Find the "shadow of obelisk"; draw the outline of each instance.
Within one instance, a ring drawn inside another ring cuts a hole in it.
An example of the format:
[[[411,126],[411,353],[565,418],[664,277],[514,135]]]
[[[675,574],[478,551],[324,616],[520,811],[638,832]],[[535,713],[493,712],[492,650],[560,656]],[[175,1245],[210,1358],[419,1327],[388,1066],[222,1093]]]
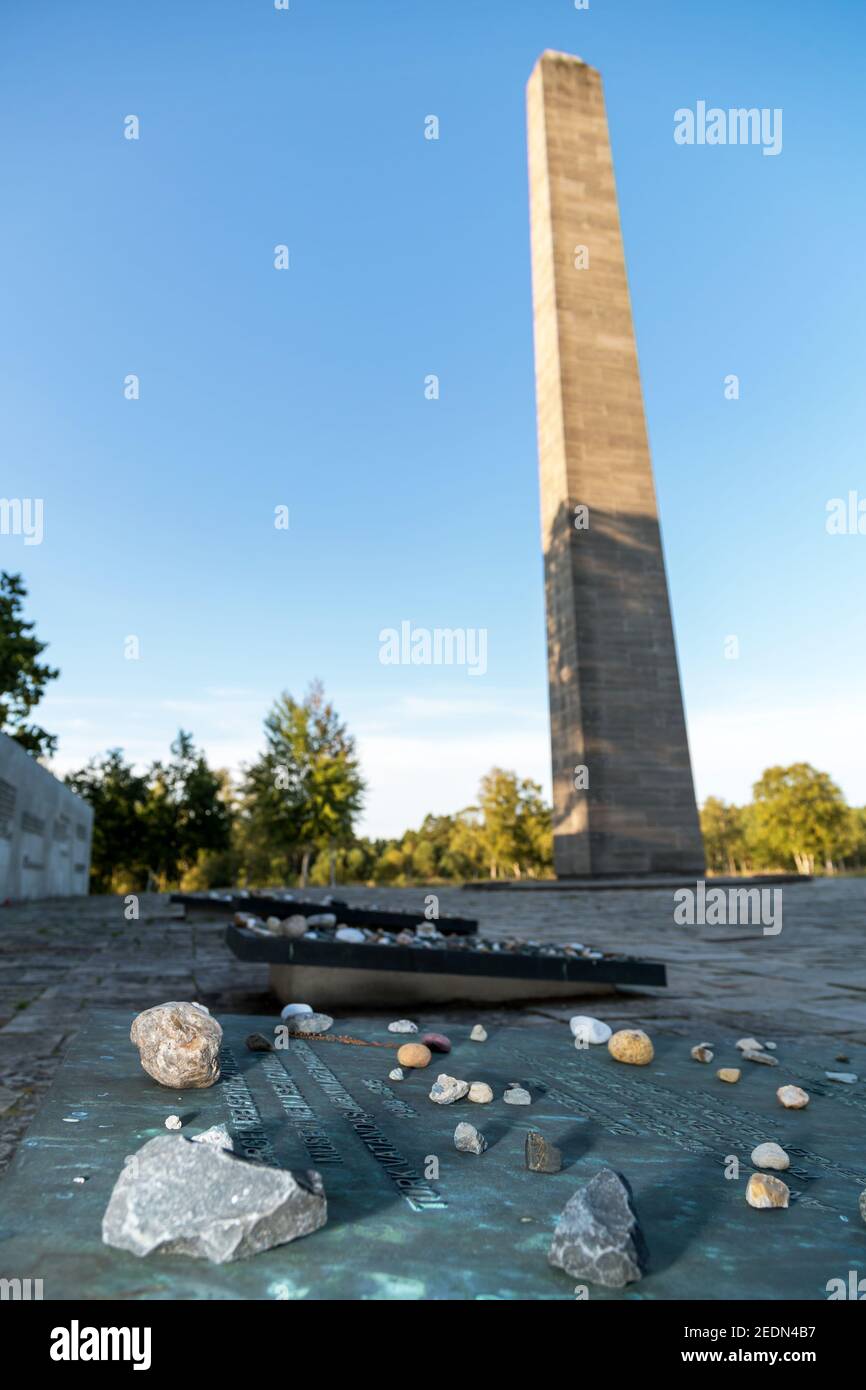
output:
[[[641,391],[602,86],[599,73],[575,57],[548,51],[538,60],[527,88],[535,348],[542,531],[545,565],[554,800],[554,866],[559,877],[671,873],[703,874],[704,864]]]

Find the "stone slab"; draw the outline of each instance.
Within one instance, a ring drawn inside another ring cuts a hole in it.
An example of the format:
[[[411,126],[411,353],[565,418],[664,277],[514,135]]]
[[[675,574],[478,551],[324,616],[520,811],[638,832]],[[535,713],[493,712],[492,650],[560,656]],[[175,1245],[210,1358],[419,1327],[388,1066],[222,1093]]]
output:
[[[825,1299],[828,1280],[866,1271],[866,1240],[856,1201],[866,1182],[866,1087],[838,1087],[824,1078],[833,1045],[805,1049],[780,1042],[777,1069],[747,1065],[737,1087],[715,1081],[715,1066],[736,1060],[735,1037],[715,1037],[717,1062],[708,1068],[688,1059],[689,1040],[654,1032],[657,1059],[648,1069],[620,1066],[601,1048],[577,1051],[565,1026],[488,1027],[488,1043],[469,1042],[469,1026],[427,1016],[423,1025],[447,1029],[455,1046],[444,1064],[390,1083],[393,1049],[295,1039],[286,1051],[250,1054],[242,1042],[249,1032],[273,1029],[274,1018],[225,1016],[224,1078],[213,1089],[177,1096],[143,1074],[128,1038],[130,1013],[94,1013],[79,1035],[0,1188],[0,1278],[43,1278],[46,1299],[574,1299],[572,1280],[546,1262],[552,1232],[568,1198],[602,1166],[616,1167],[630,1182],[651,1256],[647,1277],[621,1292],[590,1287],[591,1299]],[[316,1166],[323,1175],[330,1209],[328,1227],[291,1245],[223,1268],[179,1256],[139,1259],[101,1244],[101,1217],[124,1157],[164,1130],[164,1116],[180,1113],[187,1135],[226,1121],[242,1153],[293,1169]],[[751,1149],[773,1138],[793,1157],[786,1179],[794,1197],[789,1211],[755,1211],[744,1202]],[[492,1084],[496,1099],[489,1105],[433,1106],[426,1095],[438,1069]],[[563,1171],[552,1176],[526,1171],[522,1154],[528,1129],[538,1129],[563,1151]],[[390,1042],[385,1018],[339,1019],[334,1032],[371,1041]],[[452,1132],[461,1119],[480,1127],[490,1146],[480,1157],[455,1151]],[[813,1096],[808,1111],[785,1112],[775,1100],[775,1087],[792,1080]],[[500,1099],[510,1080],[529,1086],[533,1104],[515,1109]],[[725,1162],[732,1153],[741,1161],[739,1181],[724,1178]]]

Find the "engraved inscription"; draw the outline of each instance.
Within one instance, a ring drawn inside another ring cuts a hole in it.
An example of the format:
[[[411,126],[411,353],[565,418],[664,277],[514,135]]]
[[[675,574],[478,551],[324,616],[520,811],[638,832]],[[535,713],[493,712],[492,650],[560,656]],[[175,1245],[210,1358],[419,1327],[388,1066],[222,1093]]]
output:
[[[359,1105],[334,1074],[307,1044],[297,1039],[291,1039],[290,1054],[298,1057],[310,1074],[357,1134],[411,1208],[416,1211],[446,1208],[448,1202],[408,1163],[378,1126],[372,1116]]]
[[[260,1069],[269,1081],[287,1117],[298,1133],[310,1156],[317,1164],[342,1163],[343,1158],[318,1122],[315,1114],[307,1103],[296,1084],[287,1074],[280,1060],[273,1056],[265,1056],[260,1065]]]
[[[220,1051],[220,1065],[223,1095],[230,1115],[230,1127],[237,1142],[235,1152],[239,1147],[244,1157],[278,1166],[277,1160],[271,1144],[264,1131],[260,1115],[248,1085],[240,1073],[236,1060],[230,1048],[224,1044]]]

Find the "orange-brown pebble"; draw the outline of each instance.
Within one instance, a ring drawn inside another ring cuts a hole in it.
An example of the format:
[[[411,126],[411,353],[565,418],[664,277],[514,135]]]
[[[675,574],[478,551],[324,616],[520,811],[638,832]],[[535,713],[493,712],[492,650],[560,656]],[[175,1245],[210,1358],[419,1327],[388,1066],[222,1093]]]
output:
[[[717,1071],[717,1077],[722,1081],[732,1084],[739,1081],[741,1074],[740,1069],[734,1068],[722,1068]]]
[[[609,1053],[619,1062],[636,1065],[645,1065],[653,1060],[654,1052],[652,1041],[646,1033],[638,1029],[623,1029],[613,1034],[608,1042]]]
[[[397,1061],[402,1067],[417,1068],[423,1068],[429,1065],[432,1058],[431,1050],[425,1045],[418,1043],[406,1043],[399,1048],[397,1054]]]
[[[751,1174],[746,1191],[746,1199],[750,1206],[760,1209],[777,1208],[787,1208],[789,1204],[789,1188],[782,1180],[764,1172]]]

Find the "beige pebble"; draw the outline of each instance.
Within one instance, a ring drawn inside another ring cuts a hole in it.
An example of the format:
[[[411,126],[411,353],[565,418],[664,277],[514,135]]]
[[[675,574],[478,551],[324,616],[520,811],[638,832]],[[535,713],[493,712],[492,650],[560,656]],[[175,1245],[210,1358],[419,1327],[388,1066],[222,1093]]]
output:
[[[493,1092],[491,1087],[486,1083],[477,1081],[471,1083],[468,1095],[469,1101],[481,1104],[490,1103],[493,1099]]]
[[[753,1037],[739,1039],[735,1044],[737,1048],[742,1051],[761,1051],[763,1047],[762,1043]]]
[[[477,1024],[472,1029],[470,1035],[470,1040],[477,1042],[487,1041],[488,1035],[483,1025]]]
[[[428,1066],[432,1058],[432,1053],[428,1047],[419,1043],[409,1043],[401,1046],[397,1053],[397,1060],[401,1067],[422,1068]]]
[[[702,1043],[695,1046],[691,1049],[691,1058],[702,1063],[709,1063],[713,1060],[714,1054],[708,1043]]]
[[[724,1082],[733,1084],[739,1081],[741,1074],[740,1069],[734,1068],[720,1068],[716,1073],[718,1078]]]
[[[776,1095],[781,1104],[786,1108],[801,1109],[806,1107],[809,1103],[810,1097],[802,1088],[794,1085],[785,1085],[778,1088]]]
[[[638,1029],[623,1029],[613,1034],[608,1043],[609,1052],[619,1062],[636,1065],[645,1065],[653,1060],[654,1052],[652,1041],[646,1033]]]
[[[753,1173],[750,1177],[746,1191],[746,1200],[752,1207],[760,1209],[777,1208],[787,1208],[789,1204],[789,1189],[783,1181],[767,1173]]]
[[[781,1146],[774,1142],[766,1142],[759,1145],[752,1151],[751,1160],[756,1168],[766,1169],[786,1170],[790,1165],[790,1159]]]

